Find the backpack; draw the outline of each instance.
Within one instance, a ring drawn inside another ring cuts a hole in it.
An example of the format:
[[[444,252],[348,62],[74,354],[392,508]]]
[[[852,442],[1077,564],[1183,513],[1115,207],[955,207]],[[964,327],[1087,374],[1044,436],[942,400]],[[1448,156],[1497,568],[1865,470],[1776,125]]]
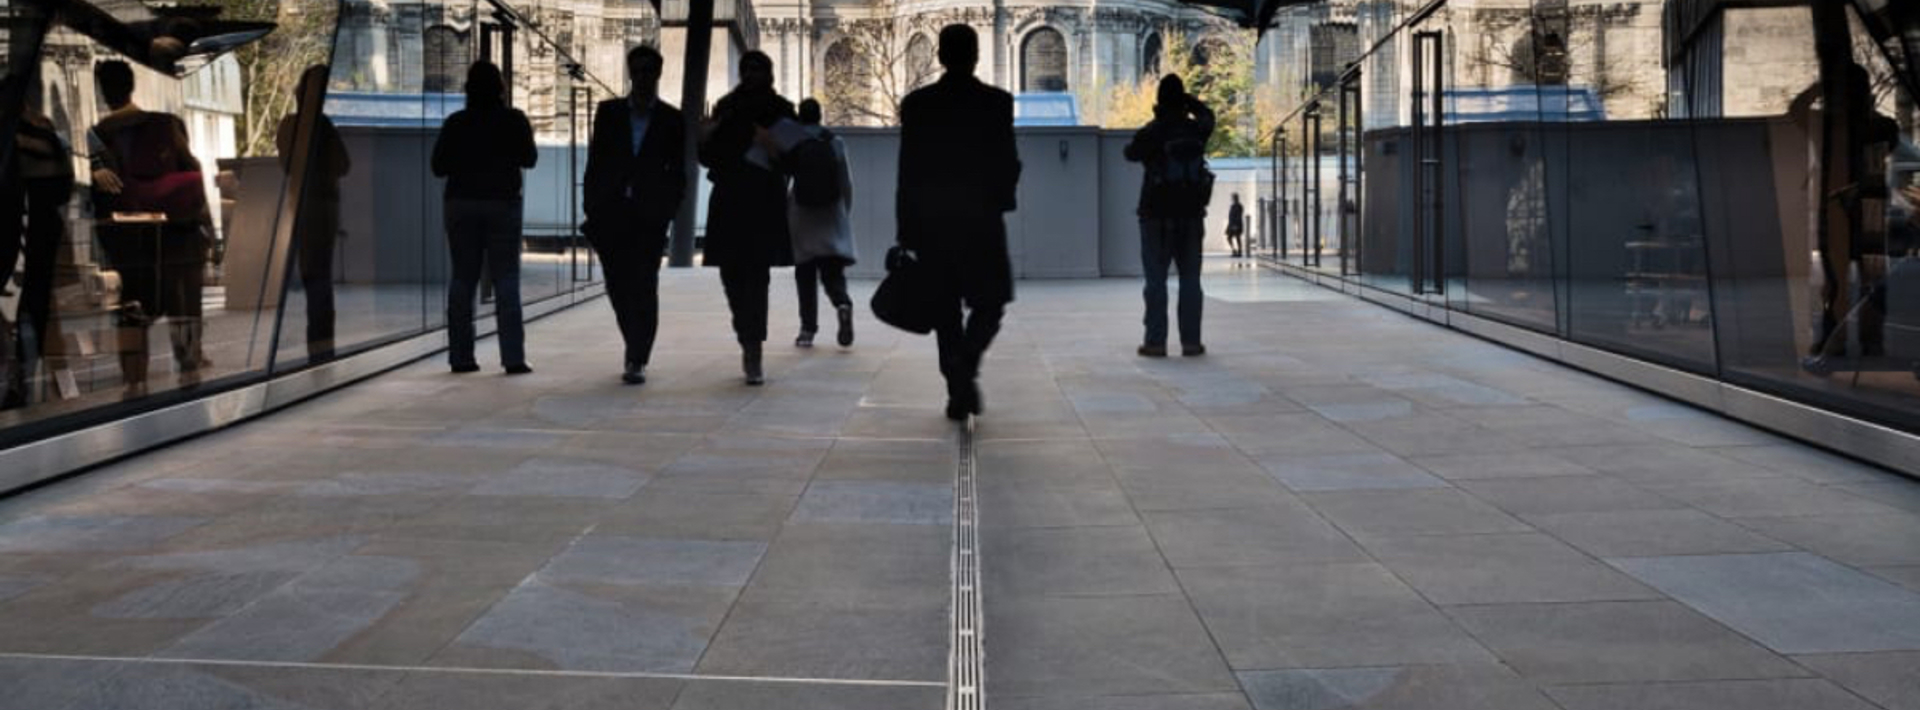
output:
[[[1194,135],[1178,135],[1163,142],[1161,158],[1150,172],[1149,196],[1160,211],[1201,213],[1210,202],[1215,178],[1207,166],[1204,141]]]
[[[817,208],[834,205],[842,200],[840,174],[838,160],[832,143],[833,137],[831,133],[822,131],[819,135],[799,143],[789,150],[787,158],[793,179],[793,198],[800,206]]]

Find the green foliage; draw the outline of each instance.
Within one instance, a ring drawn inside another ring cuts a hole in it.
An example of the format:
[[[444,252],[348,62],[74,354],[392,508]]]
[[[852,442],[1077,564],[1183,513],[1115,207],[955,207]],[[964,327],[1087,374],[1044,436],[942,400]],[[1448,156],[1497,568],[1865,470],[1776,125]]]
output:
[[[294,112],[294,94],[300,75],[307,67],[328,62],[338,4],[330,0],[211,0],[208,4],[220,6],[225,19],[274,21],[279,26],[265,38],[237,49],[234,55],[240,66],[245,108],[240,127],[240,153],[245,156],[275,155],[275,135],[281,118]]]
[[[1197,46],[1177,33],[1167,44],[1162,61],[1162,72],[1179,75],[1191,92],[1216,113],[1216,130],[1208,145],[1209,154],[1215,157],[1240,157],[1265,154],[1269,150],[1261,130],[1261,115],[1271,109],[1269,102],[1256,100],[1254,73],[1255,36],[1250,32],[1230,31],[1206,35]],[[1150,121],[1160,76],[1147,76],[1136,84],[1117,86],[1107,102],[1100,124],[1109,128],[1136,128]]]

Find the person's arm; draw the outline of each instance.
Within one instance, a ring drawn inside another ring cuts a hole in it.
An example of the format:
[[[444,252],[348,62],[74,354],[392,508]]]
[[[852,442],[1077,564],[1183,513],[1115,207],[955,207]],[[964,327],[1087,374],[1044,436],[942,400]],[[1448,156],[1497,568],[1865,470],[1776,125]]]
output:
[[[531,169],[537,164],[538,154],[533,130],[529,121],[524,113],[516,109],[512,111],[513,124],[518,134],[515,139],[519,149],[517,166],[523,169]]]
[[[1210,139],[1216,127],[1216,115],[1212,110],[1197,98],[1189,97],[1190,103],[1190,109],[1201,133],[1201,140],[1204,142]]]
[[[190,140],[184,120],[171,114],[167,114],[171,130],[171,138],[177,159],[176,170],[186,172],[197,172],[201,170],[200,161],[192,154]]]
[[[606,144],[613,137],[609,132],[609,124],[613,113],[605,103],[597,107],[589,136],[585,169],[582,178],[582,210],[591,214],[599,204],[601,193],[607,189],[602,184],[612,179],[607,173],[609,169],[607,153],[611,150]]]
[[[921,161],[918,128],[918,112],[915,97],[911,95],[902,104],[900,120],[901,126],[895,199],[896,203],[896,241],[900,246],[910,249],[916,248],[917,240],[912,230],[920,221],[914,211],[915,199],[919,181],[918,171]]]
[[[1003,188],[1001,212],[1010,211],[1017,207],[1017,186],[1022,170],[1022,165],[1019,158],[1014,128],[1014,108],[1011,94],[1002,93],[998,96],[1001,100],[994,120],[995,132],[994,149],[1002,172]]]
[[[854,187],[845,143],[836,135],[832,141],[838,167],[843,205],[851,212],[853,205]]]
[[[452,151],[448,145],[456,142],[455,137],[464,116],[464,112],[456,112],[444,121],[436,137],[430,162],[431,171],[434,176],[444,178],[449,175],[453,167]]]
[[[1156,151],[1151,149],[1157,142],[1157,121],[1151,121],[1138,130],[1123,150],[1123,157],[1130,162],[1143,162]]]
[[[669,222],[677,218],[687,192],[687,169],[686,130],[684,114],[661,112],[660,117],[671,117],[671,120],[662,121],[659,127],[650,127],[648,131],[664,129],[660,144],[665,152],[662,158],[665,168],[662,176],[664,220]]]

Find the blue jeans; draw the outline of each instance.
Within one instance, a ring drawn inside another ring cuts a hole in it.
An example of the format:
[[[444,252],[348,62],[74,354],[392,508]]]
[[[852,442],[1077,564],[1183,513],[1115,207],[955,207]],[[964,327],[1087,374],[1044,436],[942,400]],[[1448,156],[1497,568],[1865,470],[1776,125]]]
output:
[[[1179,277],[1178,323],[1181,343],[1186,346],[1201,345],[1201,322],[1204,297],[1201,285],[1201,246],[1204,226],[1201,218],[1179,219],[1141,219],[1141,253],[1145,276],[1145,331],[1144,344],[1162,346],[1167,343],[1167,282],[1169,267],[1177,264]]]
[[[483,264],[493,284],[498,341],[502,366],[510,367],[526,363],[520,294],[522,202],[518,200],[447,199],[445,203],[445,220],[452,260],[452,276],[449,283],[447,308],[450,365],[475,365],[474,344],[476,333],[474,322],[475,301]]]

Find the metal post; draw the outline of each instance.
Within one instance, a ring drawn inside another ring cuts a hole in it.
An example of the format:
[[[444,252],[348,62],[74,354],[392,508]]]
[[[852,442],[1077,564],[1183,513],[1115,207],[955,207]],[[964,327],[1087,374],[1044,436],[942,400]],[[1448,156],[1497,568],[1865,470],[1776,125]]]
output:
[[[682,103],[682,110],[688,118],[686,147],[687,195],[681,205],[673,226],[669,265],[676,267],[692,267],[694,252],[694,233],[700,172],[697,152],[702,126],[706,118],[706,88],[713,27],[714,0],[687,0],[689,8]]]

